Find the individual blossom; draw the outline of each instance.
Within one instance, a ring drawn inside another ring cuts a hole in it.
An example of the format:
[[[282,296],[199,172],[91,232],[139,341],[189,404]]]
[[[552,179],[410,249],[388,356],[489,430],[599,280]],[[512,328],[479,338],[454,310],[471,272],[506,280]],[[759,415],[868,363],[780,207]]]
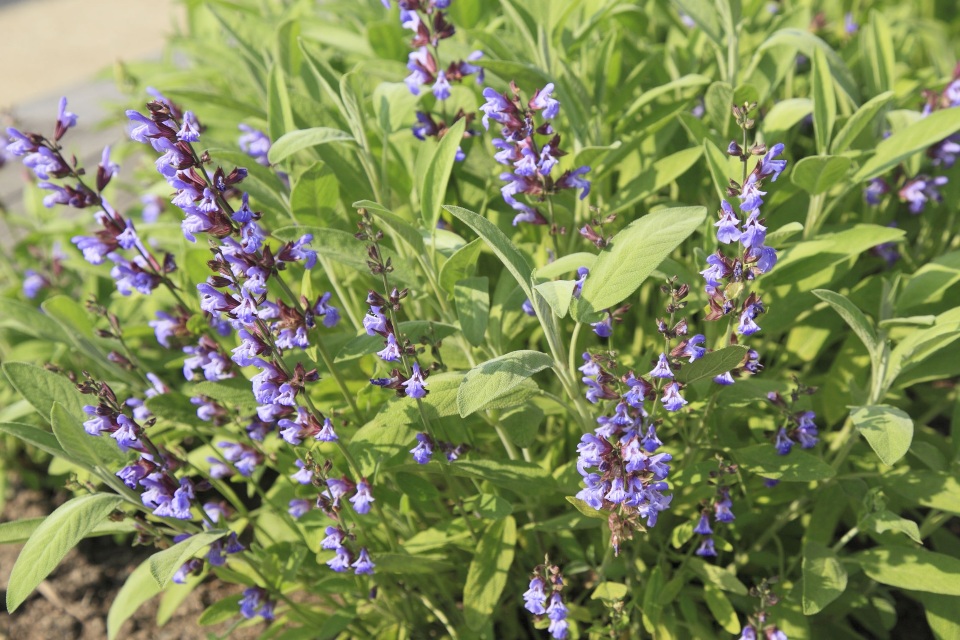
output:
[[[939,189],[949,181],[945,175],[934,178],[924,175],[918,176],[906,182],[899,192],[901,200],[908,203],[910,212],[916,215],[922,212],[929,201],[940,203],[942,199]]]
[[[357,559],[349,566],[353,567],[356,575],[373,575],[374,571],[375,565],[371,559],[366,548],[362,547],[360,550]]]
[[[258,587],[250,587],[245,590],[239,603],[240,611],[244,618],[250,619],[259,616],[267,620],[273,620],[274,614],[275,602],[270,599],[268,594],[265,589]]]
[[[370,512],[370,506],[375,500],[371,492],[370,486],[366,479],[362,479],[357,485],[355,494],[349,500],[358,514],[364,515]]]
[[[432,458],[434,452],[433,447],[433,442],[429,435],[425,433],[418,433],[416,437],[417,441],[417,445],[410,451],[415,462],[419,464],[427,464]]]

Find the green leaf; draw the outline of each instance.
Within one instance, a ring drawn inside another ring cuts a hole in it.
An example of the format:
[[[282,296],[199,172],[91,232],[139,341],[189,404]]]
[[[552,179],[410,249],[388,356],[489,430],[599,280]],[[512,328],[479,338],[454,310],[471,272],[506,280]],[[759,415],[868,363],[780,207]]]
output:
[[[528,299],[532,299],[531,286],[531,278],[532,268],[527,260],[500,229],[488,220],[471,211],[460,207],[443,205],[445,209],[466,224],[489,245],[494,253],[515,278]]]
[[[851,164],[850,159],[842,156],[828,156],[822,155],[808,157],[801,160],[796,164],[791,174],[792,182],[812,195],[817,195],[826,192],[844,178]]]
[[[701,580],[704,584],[711,584],[725,591],[738,595],[745,596],[748,592],[746,586],[738,579],[733,571],[722,567],[710,564],[699,558],[695,558],[691,557],[688,562],[688,566]]]
[[[361,200],[352,204],[354,208],[363,208],[381,220],[419,255],[425,254],[426,250],[423,238],[419,229],[409,222],[377,203],[367,200]]]
[[[644,198],[662,189],[673,182],[696,164],[703,152],[702,146],[686,149],[656,161],[648,168],[640,172],[638,176],[619,189],[610,205],[610,213],[617,213],[632,206]]]
[[[912,275],[897,299],[896,306],[898,310],[905,310],[917,306],[942,302],[947,295],[950,288],[960,281],[960,251],[955,250],[937,257],[923,265],[916,271]]]
[[[875,353],[879,346],[876,334],[869,320],[862,311],[853,304],[849,299],[842,295],[825,289],[818,289],[811,292],[830,306],[847,324],[861,340],[870,354]]]
[[[316,127],[308,129],[298,130],[287,132],[273,142],[269,150],[268,158],[271,163],[276,164],[302,150],[325,144],[336,142],[352,142],[354,138],[345,132],[336,129],[325,127]]]
[[[229,531],[223,530],[212,530],[195,534],[186,539],[181,541],[169,548],[152,555],[149,559],[149,567],[150,573],[160,589],[165,588],[176,572],[186,561],[192,558],[199,552],[207,548],[212,543],[226,535]]]
[[[464,506],[467,511],[476,512],[483,518],[492,519],[501,519],[511,514],[513,510],[511,502],[499,496],[487,493],[483,493],[471,497],[464,500]]]
[[[507,394],[537,372],[553,366],[553,359],[548,355],[538,351],[524,350],[509,353],[485,362],[470,370],[465,376],[457,394],[457,405],[461,417],[465,417],[483,408],[496,399]]]
[[[468,629],[479,630],[486,624],[495,609],[507,581],[508,572],[513,561],[516,542],[516,522],[511,516],[491,523],[482,536],[473,559],[469,566],[463,596],[465,621]]]
[[[538,281],[545,279],[553,279],[569,273],[575,273],[579,267],[586,267],[591,270],[596,260],[596,255],[591,253],[581,252],[576,252],[559,257],[556,260],[536,269],[535,276]]]
[[[475,274],[479,255],[483,247],[483,239],[477,238],[457,250],[443,265],[440,270],[439,281],[441,289],[452,296],[455,284],[459,280],[471,277]]]
[[[843,593],[847,585],[847,572],[832,550],[820,544],[809,542],[804,547],[802,566],[803,587],[802,598],[803,614],[808,615],[813,615],[819,612]]]
[[[716,621],[729,633],[735,635],[741,632],[741,626],[738,617],[729,600],[723,592],[709,584],[704,586],[704,599],[708,608]]]
[[[877,116],[884,110],[894,97],[894,92],[887,91],[877,95],[862,105],[846,122],[834,138],[830,150],[834,154],[839,154],[848,150],[863,130],[874,122]]]
[[[876,152],[857,172],[851,180],[856,184],[880,175],[916,154],[926,150],[932,145],[955,133],[960,130],[960,110],[953,109],[938,110],[900,130],[880,142],[876,148]]]
[[[874,405],[854,408],[851,412],[850,416],[856,428],[865,438],[884,464],[891,466],[903,457],[909,449],[913,438],[914,426],[910,416],[898,408],[886,405]]]
[[[909,500],[915,505],[937,509],[960,515],[960,481],[953,475],[949,473],[933,471],[922,471],[902,468],[897,472],[887,473],[883,478],[884,488]]]
[[[53,433],[71,461],[77,462],[89,468],[100,467],[111,469],[122,466],[126,463],[127,457],[119,449],[115,441],[108,436],[92,436],[86,432],[81,422],[67,411],[59,402],[54,402],[50,419]]]
[[[840,55],[835,51],[823,40],[805,29],[795,28],[785,28],[777,31],[767,38],[756,51],[753,65],[755,66],[763,54],[770,48],[784,45],[793,47],[801,52],[808,58],[813,59],[815,50],[819,49],[825,56],[830,75],[851,103],[855,105],[859,102],[859,94],[856,81]]]
[[[411,464],[400,469],[421,472],[442,473],[441,464],[445,464],[446,472],[451,475],[491,482],[508,489],[520,495],[548,494],[556,490],[557,485],[555,480],[546,469],[534,463],[520,460],[493,460],[480,459],[476,460],[459,460],[452,464],[441,463],[437,464],[419,465]]]
[[[35,426],[21,423],[0,423],[0,433],[5,433],[15,437],[47,453],[56,457],[67,458],[67,454],[63,449],[56,437],[51,433],[45,431]]]
[[[707,211],[705,207],[684,207],[657,211],[646,215],[632,222],[613,237],[610,243],[599,256],[583,287],[580,299],[574,303],[573,311],[577,320],[583,322],[602,310],[613,307],[629,297],[669,254],[704,223]]]
[[[130,618],[142,604],[159,594],[161,590],[157,585],[150,573],[150,560],[146,559],[128,577],[112,602],[107,617],[107,628],[108,640],[113,640],[126,620]]]
[[[3,302],[4,312],[0,318],[0,326],[7,327],[12,327],[36,338],[52,342],[70,344],[70,339],[63,328],[57,321],[41,312],[34,307],[10,298],[5,298]]]
[[[761,476],[767,478],[789,482],[807,482],[825,480],[835,475],[835,470],[819,458],[804,451],[795,449],[787,455],[780,456],[772,444],[758,444],[732,452],[736,461],[748,470]]]
[[[609,513],[595,509],[590,506],[583,500],[572,496],[568,496],[564,498],[577,509],[582,514],[586,517],[608,521]]]
[[[245,379],[238,379],[234,378],[216,382],[210,381],[203,381],[189,386],[189,393],[191,397],[200,395],[209,397],[227,408],[255,409],[257,405],[256,399],[251,392],[250,382]]]
[[[854,554],[851,558],[860,564],[865,573],[875,581],[899,588],[946,595],[960,596],[960,560],[948,555],[929,551],[898,546],[882,546]]]
[[[706,113],[721,137],[725,138],[729,129],[729,125],[732,118],[732,107],[734,103],[734,89],[728,82],[718,81],[712,83],[705,93],[704,100]]]
[[[767,233],[766,240],[766,244],[770,246],[776,246],[784,242],[797,233],[803,231],[803,226],[800,222],[790,222],[775,230]]]
[[[814,107],[814,127],[818,153],[822,155],[826,154],[829,147],[836,116],[837,105],[833,87],[833,81],[830,69],[823,48],[816,47],[812,59],[812,99]]]
[[[868,91],[873,94],[894,89],[896,80],[896,63],[894,45],[890,28],[886,20],[879,11],[875,10],[871,12],[869,23],[862,28],[858,38],[859,41],[864,80]]]
[[[239,603],[242,598],[242,594],[237,594],[222,599],[209,606],[198,618],[197,623],[202,626],[207,626],[221,623],[239,615]],[[155,589],[157,587],[151,579],[151,583]],[[149,571],[146,575],[149,577]]]
[[[500,423],[507,435],[514,444],[522,448],[529,447],[535,440],[545,416],[544,411],[534,404],[528,403],[527,405],[513,408],[501,414],[499,419]]]
[[[10,522],[0,523],[0,544],[20,544],[26,542],[33,533],[45,519],[44,517],[17,520]],[[119,522],[109,520],[103,521],[84,537],[92,537],[112,535],[137,531],[137,527],[130,519]]]
[[[910,596],[916,598],[922,603],[927,622],[936,640],[960,640],[960,619],[957,615],[958,600],[954,597],[925,593],[910,593]]]
[[[603,582],[595,589],[591,595],[591,600],[601,600],[612,604],[623,600],[628,595],[628,588],[625,584],[614,582]]]
[[[312,234],[313,238],[310,243],[311,247],[323,256],[362,272],[369,273],[367,262],[368,258],[365,246],[350,233],[335,229],[307,226],[288,226],[275,229],[270,235],[284,242],[292,242],[297,240],[305,234]]]
[[[277,141],[288,131],[292,131],[296,128],[294,124],[289,94],[286,82],[286,75],[280,65],[272,65],[269,72],[268,95],[268,132],[272,140]]]
[[[723,34],[720,17],[715,4],[706,0],[672,0],[673,4],[681,11],[692,19],[708,38],[715,44],[719,51],[725,51],[726,45],[723,39]]]
[[[83,401],[82,395],[67,378],[31,364],[19,362],[7,362],[2,365],[3,371],[15,389],[38,411],[45,420],[49,420],[54,401],[61,403],[70,414],[76,416],[84,415],[83,406],[89,403]]]
[[[466,278],[457,282],[454,287],[454,298],[457,314],[464,336],[471,345],[478,346],[483,345],[489,316],[489,285],[487,277]]]
[[[906,535],[916,543],[922,544],[922,540],[917,523],[909,519],[903,518],[888,510],[884,510],[869,514],[859,526],[862,531],[872,531],[878,534],[882,534],[887,532],[900,533]]]
[[[419,189],[422,218],[426,229],[434,229],[440,216],[442,202],[446,194],[447,187],[455,162],[456,153],[462,140],[466,124],[466,118],[461,118],[448,129],[438,145],[428,165]]]
[[[112,511],[122,502],[122,498],[115,495],[98,493],[76,497],[59,507],[40,524],[27,541],[16,561],[10,574],[6,596],[7,611],[12,613],[23,603],[30,594],[56,567],[72,548],[109,516]]]
[[[450,570],[453,566],[440,555],[414,555],[399,553],[378,553],[375,557],[377,573],[383,575],[401,575],[434,574]]]
[[[676,375],[677,380],[685,384],[689,384],[698,380],[723,374],[739,366],[747,354],[748,348],[743,345],[732,345],[709,353],[691,363],[684,363]]]
[[[298,224],[315,225],[321,224],[335,215],[335,210],[340,200],[339,186],[336,175],[331,168],[322,162],[316,162],[297,177],[290,194],[290,207],[293,218]]]
[[[562,318],[567,315],[572,299],[573,292],[576,285],[576,281],[570,280],[559,280],[545,282],[535,285],[534,289],[547,303],[558,318]]]

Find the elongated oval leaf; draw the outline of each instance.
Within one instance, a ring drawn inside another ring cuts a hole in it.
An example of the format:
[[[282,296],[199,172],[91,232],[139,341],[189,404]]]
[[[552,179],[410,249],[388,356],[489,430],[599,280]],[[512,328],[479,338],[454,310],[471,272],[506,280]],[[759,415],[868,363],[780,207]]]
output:
[[[426,169],[420,188],[421,212],[425,227],[430,230],[435,228],[441,212],[441,206],[455,161],[456,154],[463,137],[467,119],[461,118],[446,131]]]
[[[120,496],[98,493],[76,497],[59,507],[38,526],[24,546],[11,572],[6,597],[7,610],[11,613],[19,607],[36,587],[48,576],[75,545],[102,522],[123,501]]]
[[[731,345],[707,354],[691,363],[685,363],[676,375],[678,381],[688,384],[704,378],[717,376],[730,371],[740,365],[749,348],[743,345]]]
[[[582,322],[598,312],[616,305],[631,295],[674,249],[704,223],[707,211],[705,207],[684,207],[662,210],[646,215],[631,223],[614,236],[608,248],[601,253],[583,287],[581,297],[573,306],[574,316]]]
[[[842,295],[825,289],[818,289],[811,292],[825,302],[838,313],[860,339],[872,355],[878,347],[876,334],[870,322],[863,312],[852,303],[849,299]]]
[[[441,267],[439,277],[439,283],[442,290],[452,295],[455,283],[460,280],[473,276],[475,272],[479,255],[483,247],[483,240],[478,238],[458,249]]]
[[[704,599],[708,608],[716,621],[730,634],[737,634],[741,632],[741,626],[738,617],[729,600],[721,590],[711,585],[704,585]]]
[[[111,469],[125,465],[127,457],[119,449],[115,441],[108,436],[92,436],[85,431],[80,420],[71,415],[60,402],[54,402],[50,420],[53,432],[70,460],[89,467],[102,466]]]
[[[227,530],[213,530],[196,534],[166,549],[155,554],[149,558],[149,567],[150,573],[160,589],[165,588],[177,570],[187,561],[214,542],[227,534]]]
[[[849,158],[838,156],[811,156],[798,161],[791,174],[791,181],[812,195],[824,193],[843,179],[849,169],[851,162]]]
[[[879,176],[896,165],[960,130],[960,109],[943,109],[934,112],[927,116],[898,131],[882,141],[877,145],[876,152],[857,172],[853,177],[853,181],[857,183]]]
[[[914,425],[909,415],[897,408],[886,405],[874,405],[854,408],[850,415],[856,428],[864,437],[883,462],[887,466],[892,466],[906,454],[912,442],[914,431]]]
[[[553,359],[548,355],[538,351],[524,350],[509,353],[485,362],[470,370],[463,379],[457,394],[457,406],[461,417],[465,417],[481,409],[502,396],[507,394],[534,374],[553,365]]]
[[[474,346],[479,346],[483,344],[489,317],[489,286],[487,277],[465,278],[454,285],[454,301],[458,317],[464,337]]]
[[[14,387],[41,415],[45,420],[49,420],[54,402],[60,402],[70,414],[78,417],[83,415],[84,402],[80,393],[67,378],[32,364],[17,362],[9,362],[2,364],[3,371]]]
[[[849,118],[834,138],[831,148],[831,153],[839,154],[849,149],[863,130],[870,125],[880,112],[887,106],[894,96],[893,91],[887,91],[876,96],[865,103]]]
[[[610,213],[614,213],[624,210],[668,185],[685,173],[696,164],[703,152],[703,147],[697,147],[683,150],[658,160],[619,190],[610,205]],[[728,114],[729,108],[725,107],[724,114]]]
[[[150,573],[150,559],[148,558],[139,565],[128,577],[112,602],[107,618],[107,630],[108,640],[113,640],[116,636],[124,622],[144,603],[162,591]]]
[[[836,101],[831,73],[823,48],[818,47],[814,49],[813,62],[813,75],[812,98],[814,109],[814,127],[818,154],[824,154],[828,151],[836,116]]]
[[[790,482],[807,482],[827,479],[835,475],[835,470],[819,458],[804,451],[795,449],[787,455],[779,455],[772,444],[759,444],[745,448],[733,451],[733,455],[737,462],[742,465],[748,470],[766,478]]]
[[[345,132],[336,129],[325,127],[315,127],[308,129],[292,131],[281,136],[272,145],[268,153],[269,161],[275,164],[302,150],[317,146],[334,142],[352,142],[354,138]]]
[[[570,306],[574,289],[576,285],[576,281],[570,280],[555,280],[541,283],[533,286],[536,291],[547,303],[558,318],[562,318],[566,316]]]
[[[484,533],[469,567],[464,590],[464,613],[467,627],[476,631],[484,626],[496,607],[506,583],[509,570],[514,558],[516,539],[516,523],[512,516],[493,522]]]
[[[5,433],[13,436],[45,452],[58,457],[67,458],[66,453],[54,435],[35,426],[19,423],[0,423],[0,433]]]
[[[822,545],[815,543],[808,543],[804,549],[802,565],[803,586],[802,603],[804,615],[813,615],[817,613],[842,594],[847,584],[847,573],[833,551]]]
[[[855,554],[852,558],[858,562],[868,576],[878,582],[900,588],[947,595],[960,596],[960,560],[949,555],[918,549],[896,546],[882,546]]]
[[[466,224],[485,241],[518,282],[528,299],[532,299],[531,288],[531,276],[532,268],[527,260],[500,229],[488,220],[469,210],[460,207],[444,205],[445,209]]]

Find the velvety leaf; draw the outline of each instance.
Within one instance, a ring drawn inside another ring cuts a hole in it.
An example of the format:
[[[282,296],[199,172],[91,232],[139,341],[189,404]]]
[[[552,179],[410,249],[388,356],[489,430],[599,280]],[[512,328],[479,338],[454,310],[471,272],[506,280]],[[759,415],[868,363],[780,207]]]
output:
[[[150,558],[140,564],[127,578],[112,602],[107,617],[107,635],[109,640],[114,640],[123,624],[128,619],[134,614],[141,605],[162,591],[153,578],[150,571]],[[239,613],[236,603],[232,612]],[[235,602],[239,601],[238,595]]]
[[[866,517],[860,526],[861,530],[868,531],[872,531],[878,534],[888,533],[886,532],[901,533],[906,535],[916,543],[922,544],[922,540],[917,523],[909,519],[903,518],[888,510],[884,510],[873,513]]]
[[[706,354],[692,363],[684,362],[681,368],[676,374],[676,379],[684,384],[688,384],[706,378],[711,378],[729,371],[740,365],[747,353],[748,347],[741,345],[731,345]]]
[[[558,318],[562,318],[566,316],[569,310],[576,281],[570,280],[558,280],[540,283],[534,286],[535,291],[544,299]]]
[[[839,154],[848,150],[863,130],[867,128],[874,120],[887,106],[894,97],[894,93],[890,91],[885,91],[866,102],[849,118],[834,138],[830,150],[834,154]]]
[[[421,212],[424,225],[428,230],[435,228],[441,212],[441,207],[455,162],[455,157],[463,136],[467,120],[461,118],[446,131],[427,167],[423,181],[419,186]]]
[[[489,403],[508,393],[525,380],[540,371],[553,366],[553,359],[546,354],[536,351],[525,350],[512,352],[485,362],[471,369],[465,376],[457,394],[457,404],[460,415],[465,417],[485,407]]]
[[[460,279],[454,286],[454,300],[458,318],[465,338],[474,346],[483,346],[489,315],[489,283],[486,277]]]
[[[120,451],[115,440],[107,435],[91,436],[85,430],[81,422],[67,411],[59,402],[54,402],[50,419],[53,432],[66,454],[68,459],[82,464],[91,468],[99,466],[111,470],[124,466],[128,457]]]
[[[802,565],[803,591],[802,599],[803,611],[805,615],[813,615],[819,612],[843,593],[847,585],[847,572],[832,550],[820,544],[808,542],[804,548]]]
[[[591,600],[602,600],[609,603],[615,603],[624,599],[628,592],[627,585],[621,583],[605,581],[596,587],[591,595]]]
[[[708,584],[704,586],[703,596],[708,608],[715,619],[726,632],[736,635],[741,632],[741,626],[736,612],[726,596],[720,589]]]
[[[459,249],[444,263],[440,270],[439,281],[441,289],[452,295],[455,283],[460,280],[471,277],[476,273],[477,261],[483,246],[483,240],[478,238]]]
[[[910,157],[927,149],[932,145],[955,133],[960,130],[960,111],[953,109],[941,109],[892,134],[877,145],[876,152],[857,172],[852,179],[856,184],[881,175]]]
[[[195,534],[186,539],[179,542],[169,548],[154,554],[149,559],[149,570],[159,589],[165,588],[176,572],[186,561],[192,558],[202,550],[206,549],[212,543],[226,535],[229,531],[223,530],[212,530]]]
[[[591,315],[616,305],[628,298],[674,249],[702,225],[706,217],[706,207],[683,207],[662,210],[642,216],[617,233],[598,258],[582,289],[581,297],[573,306],[574,315],[581,322],[587,320]]]
[[[609,517],[609,513],[592,508],[584,501],[578,498],[570,496],[564,498],[577,509],[582,514],[587,517],[606,521]]]
[[[620,189],[610,205],[610,213],[617,213],[634,205],[646,197],[662,189],[673,182],[696,164],[703,152],[702,147],[694,147],[673,154],[656,161],[648,168],[642,171],[638,176],[627,183]]]
[[[352,136],[336,129],[325,127],[316,127],[308,129],[291,131],[284,134],[272,143],[268,155],[269,161],[274,164],[280,163],[290,156],[300,151],[324,144],[336,142],[353,142]]]
[[[711,584],[725,591],[738,595],[745,596],[748,592],[746,586],[737,578],[735,573],[729,569],[708,563],[699,558],[695,558],[691,557],[688,563],[688,567],[699,577],[704,584]]]
[[[109,494],[97,493],[76,497],[59,507],[38,526],[22,549],[11,571],[6,596],[7,610],[12,613],[23,603],[34,589],[50,574],[73,547],[107,518],[112,511],[122,502],[122,497]]]
[[[514,519],[508,516],[489,525],[479,542],[474,557],[469,566],[463,596],[465,620],[468,628],[475,630],[482,628],[495,609],[506,584],[509,569],[513,561],[516,542],[516,525]]]
[[[55,435],[32,425],[17,423],[0,423],[0,433],[4,433],[16,437],[29,444],[56,457],[66,458],[67,456]]]
[[[941,510],[960,515],[960,481],[952,474],[944,472],[908,469],[904,468],[898,472],[887,473],[883,478],[884,490],[889,490],[907,499],[920,506]]]
[[[857,553],[850,557],[859,563],[865,573],[875,581],[899,588],[946,595],[960,596],[960,560],[948,555],[920,549],[896,546],[882,546]]]
[[[875,353],[878,347],[877,336],[869,320],[862,311],[843,295],[824,289],[818,289],[811,292],[816,296],[828,304],[847,324],[861,340],[869,353]]]
[[[890,467],[903,457],[909,449],[913,438],[914,426],[910,416],[898,408],[886,405],[874,405],[854,408],[849,415],[856,427],[884,463]]]
[[[73,384],[67,378],[32,364],[17,362],[7,362],[2,365],[3,371],[13,386],[41,415],[45,420],[49,420],[54,402],[60,402],[70,414],[76,417],[84,416],[83,406],[93,402],[87,402]]]
[[[836,116],[836,100],[834,92],[832,75],[823,48],[817,46],[814,50],[812,61],[812,99],[814,106],[814,129],[818,153],[822,155],[828,151]]]
[[[808,482],[828,479],[835,475],[835,470],[818,457],[804,451],[795,448],[787,455],[780,456],[772,444],[758,444],[743,449],[733,450],[733,455],[737,462],[750,471],[763,477],[788,482]]]
[[[851,164],[850,159],[842,156],[811,156],[801,160],[795,165],[791,174],[791,181],[811,195],[818,195],[826,192],[844,178]]]
[[[531,276],[532,268],[527,260],[499,228],[488,220],[471,211],[458,207],[445,205],[444,208],[471,228],[486,242],[504,265],[515,278],[528,299],[532,297],[531,290]]]

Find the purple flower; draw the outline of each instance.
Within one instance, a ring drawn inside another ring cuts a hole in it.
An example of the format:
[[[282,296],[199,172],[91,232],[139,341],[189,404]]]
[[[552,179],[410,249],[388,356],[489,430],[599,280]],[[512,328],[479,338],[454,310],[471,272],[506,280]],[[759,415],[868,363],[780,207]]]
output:
[[[758,247],[762,246],[766,235],[766,227],[760,224],[757,217],[758,212],[756,211],[748,218],[743,232],[739,238],[741,244],[746,248]]]
[[[591,324],[596,335],[602,338],[609,338],[612,334],[613,330],[612,325],[613,317],[608,313],[601,321]]]
[[[335,550],[341,548],[345,536],[344,532],[337,527],[331,526],[327,526],[325,529],[326,536],[320,543],[321,548],[329,550]]]
[[[554,638],[562,639],[567,637],[567,628],[568,624],[566,621],[568,611],[562,600],[562,597],[559,591],[554,591],[550,597],[548,606],[546,610],[547,617],[552,621],[548,630]]]
[[[548,120],[555,118],[559,112],[560,104],[558,100],[551,97],[555,87],[553,83],[549,83],[542,89],[537,91],[533,97],[529,102],[529,107],[534,110],[543,110],[543,117]]]
[[[77,115],[66,110],[67,102],[67,97],[61,97],[59,104],[55,138],[58,139],[70,128],[75,126],[77,122]]]
[[[357,513],[363,515],[368,513],[370,509],[370,504],[375,501],[371,493],[370,484],[363,478],[357,485],[356,492],[354,496],[349,499]]]
[[[445,101],[451,96],[451,87],[444,71],[442,70],[438,72],[436,81],[433,86],[432,91],[437,100]]]
[[[432,441],[430,437],[424,433],[418,433],[416,437],[418,444],[409,452],[412,454],[414,461],[420,464],[427,464],[431,459],[433,454]]]
[[[203,568],[204,564],[203,560],[196,558],[192,558],[185,563],[177,570],[172,578],[172,582],[179,584],[185,584],[189,576],[194,575],[199,575]]]
[[[269,166],[268,153],[271,146],[271,140],[267,134],[251,127],[245,124],[241,124],[237,127],[245,133],[239,137],[238,143],[242,151],[254,158],[257,163],[265,166]]]
[[[363,326],[369,336],[380,335],[387,335],[387,317],[381,313],[381,307],[377,306],[371,306],[369,311],[364,317],[362,321]]]
[[[704,538],[695,553],[701,557],[714,557],[718,555],[715,549],[713,538],[709,536]]]
[[[781,427],[776,437],[775,446],[779,455],[788,455],[792,448],[794,443],[789,437],[785,429]]]
[[[412,366],[412,371],[409,379],[402,383],[406,396],[417,399],[424,398],[427,394],[425,379],[418,363],[414,362]]]
[[[260,616],[267,620],[273,620],[275,603],[269,599],[267,592],[263,588],[257,587],[250,587],[243,592],[243,596],[239,603],[240,611],[243,616],[248,619],[258,616]]]
[[[922,212],[926,204],[930,199],[938,203],[943,199],[938,189],[949,181],[946,176],[941,176],[934,178],[924,175],[920,175],[906,183],[899,193],[901,200],[908,202],[911,213],[918,214]]]
[[[729,523],[734,521],[735,517],[732,511],[732,502],[729,496],[729,487],[721,487],[719,491],[721,499],[715,502],[714,506],[715,518],[718,522]]]
[[[177,137],[180,141],[190,143],[199,141],[200,137],[200,126],[195,116],[192,111],[186,111],[183,115],[183,119],[181,129],[176,133]]]
[[[339,438],[334,429],[332,421],[328,418],[325,418],[320,431],[316,434],[315,439],[324,442],[330,442],[337,441]]]
[[[377,352],[378,357],[385,361],[392,362],[397,361],[401,359],[401,352],[394,333],[388,333],[384,349]]]
[[[712,535],[713,532],[710,526],[708,514],[706,511],[702,512],[698,523],[693,532],[699,535]]]
[[[566,172],[558,179],[556,184],[558,188],[582,189],[579,198],[581,200],[585,199],[590,192],[591,182],[582,178],[582,176],[590,172],[591,168],[588,166],[581,166],[575,170]]]
[[[312,483],[313,477],[312,471],[304,465],[303,461],[297,459],[295,464],[299,470],[292,474],[291,477],[301,485],[308,485]]]
[[[666,354],[662,353],[659,356],[656,366],[647,374],[655,378],[673,378],[674,376],[671,370]]]
[[[679,383],[673,382],[665,386],[663,397],[660,400],[665,410],[670,411],[677,411],[688,403],[679,393],[680,387]]]
[[[482,120],[485,129],[489,130],[489,120],[492,119],[501,124],[506,124],[510,122],[513,116],[509,114],[513,107],[512,103],[503,95],[493,89],[488,87],[483,90],[482,95],[488,101],[479,108],[484,113]]]
[[[855,20],[853,14],[850,12],[846,12],[844,20],[844,30],[847,35],[853,35],[857,33],[859,29],[859,26]]]
[[[521,306],[522,311],[527,315],[532,317],[536,317],[536,313],[530,300],[529,299],[525,299]]]
[[[336,549],[335,556],[329,560],[326,563],[332,570],[339,573],[349,570],[351,559],[350,552],[345,547],[341,546]]]
[[[577,271],[577,279],[574,286],[572,294],[573,298],[579,299],[582,291],[582,287],[589,275],[589,269],[586,267],[579,267]]]
[[[523,595],[525,602],[524,607],[531,613],[535,615],[542,615],[546,613],[545,603],[546,597],[544,590],[545,584],[542,578],[536,576],[530,581],[528,590]]]
[[[760,185],[755,173],[751,173],[746,182],[744,183],[740,197],[741,201],[740,207],[743,212],[750,212],[756,210],[763,204],[762,196],[766,195],[767,192],[759,190]]]
[[[311,501],[304,499],[293,499],[289,501],[288,513],[296,519],[298,519],[310,511],[311,507]]]
[[[705,336],[702,334],[696,334],[689,339],[684,345],[684,347],[680,354],[680,356],[689,358],[688,362],[692,363],[696,360],[704,356],[706,352],[705,348],[698,346],[705,342]]]
[[[775,182],[787,165],[787,160],[775,160],[773,159],[783,153],[785,146],[781,143],[776,143],[763,157],[756,171],[761,179],[770,178],[771,182]]]
[[[758,304],[748,304],[740,316],[740,320],[736,330],[739,335],[751,335],[759,331],[760,328],[754,321],[755,316],[762,311],[762,307]]]
[[[35,298],[41,289],[45,288],[49,283],[46,278],[30,268],[24,271],[24,279],[22,285],[23,294],[30,299]]]
[[[116,419],[119,426],[111,435],[116,441],[121,450],[125,452],[132,448],[138,448],[140,443],[138,438],[139,426],[132,420],[125,415],[119,414]]]
[[[721,206],[723,214],[720,220],[714,226],[718,227],[717,234],[717,238],[719,242],[726,244],[739,240],[741,236],[740,230],[738,228],[739,220],[732,207],[726,200],[721,200]]]
[[[358,557],[351,565],[355,570],[355,575],[373,575],[375,565],[370,558],[366,548],[362,547],[360,550]]]

